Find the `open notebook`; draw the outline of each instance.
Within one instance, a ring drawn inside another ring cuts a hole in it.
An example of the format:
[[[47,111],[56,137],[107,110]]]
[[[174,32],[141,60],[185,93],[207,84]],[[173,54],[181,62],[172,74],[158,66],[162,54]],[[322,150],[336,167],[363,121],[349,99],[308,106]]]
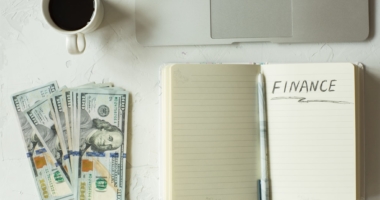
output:
[[[162,133],[162,199],[167,200],[258,200],[258,187],[257,182],[260,178],[260,158],[257,86],[257,74],[263,73],[266,80],[266,91],[268,123],[269,165],[271,188],[271,200],[357,200],[364,196],[363,140],[361,96],[362,68],[349,63],[330,63],[328,64],[276,64],[260,65],[224,64],[173,64],[162,68]]]

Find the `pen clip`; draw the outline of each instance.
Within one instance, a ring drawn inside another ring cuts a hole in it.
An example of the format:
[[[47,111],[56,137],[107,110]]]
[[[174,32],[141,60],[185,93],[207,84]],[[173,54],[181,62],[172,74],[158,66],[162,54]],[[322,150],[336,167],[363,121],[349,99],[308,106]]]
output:
[[[261,189],[261,181],[260,178],[257,182],[257,196],[258,198],[256,199],[261,200],[262,200]]]

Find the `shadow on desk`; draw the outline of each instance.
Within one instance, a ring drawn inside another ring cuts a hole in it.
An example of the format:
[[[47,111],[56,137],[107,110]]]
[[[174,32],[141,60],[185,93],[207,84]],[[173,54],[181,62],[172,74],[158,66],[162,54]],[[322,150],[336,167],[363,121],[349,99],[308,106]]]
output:
[[[365,123],[366,157],[366,161],[365,166],[366,174],[366,200],[380,200],[380,77],[380,71],[371,71],[367,70],[365,76]],[[376,69],[374,66],[372,69]]]
[[[125,193],[125,199],[131,199],[130,194],[131,173],[131,170],[132,166],[130,162],[132,158],[132,119],[133,99],[131,94],[129,94],[128,116],[128,120],[127,125],[128,126],[127,131],[127,158],[125,162],[126,166],[125,183],[124,181]]]
[[[133,13],[128,9],[123,6],[119,6],[117,3],[109,1],[103,1],[104,9],[104,17],[99,29],[109,25],[115,23],[122,21],[124,23],[128,23],[129,20],[134,20]]]
[[[369,35],[366,41],[369,41],[373,39],[375,35],[376,25],[375,9],[376,5],[376,0],[369,0],[369,24],[370,28],[369,31]]]

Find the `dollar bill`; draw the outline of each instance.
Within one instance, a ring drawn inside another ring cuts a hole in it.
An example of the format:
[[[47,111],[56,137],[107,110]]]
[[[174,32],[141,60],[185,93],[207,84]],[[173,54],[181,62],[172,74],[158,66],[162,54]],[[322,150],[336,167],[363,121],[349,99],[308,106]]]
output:
[[[48,98],[38,102],[24,112],[27,119],[34,130],[35,135],[32,135],[32,141],[37,144],[38,148],[42,148],[45,153],[45,158],[47,165],[46,171],[48,171],[52,174],[54,174],[52,181],[52,184],[54,184],[56,193],[61,194],[58,196],[62,196],[62,194],[67,194],[67,199],[72,199],[73,197],[70,181],[69,173],[71,172],[69,165],[64,165],[62,146],[60,142],[58,133],[57,133],[53,119],[55,114],[51,110],[49,99]]]
[[[71,138],[67,136],[66,130],[62,129],[62,126],[59,126],[65,121],[62,121],[63,114],[62,113],[61,100],[60,102],[61,91],[56,91],[58,92],[53,93],[50,97],[46,103],[40,105],[40,108],[44,108],[46,113],[38,112],[37,114],[43,115],[44,114],[49,114],[49,119],[51,120],[39,121],[50,125],[52,121],[54,123],[51,128],[55,135],[58,140],[57,149],[52,149],[51,151],[56,157],[56,159],[60,165],[61,164],[63,168],[68,175],[71,180],[72,173],[71,175],[71,168],[70,159],[68,151],[69,151],[68,145]],[[66,88],[64,86],[61,90]],[[47,104],[49,107],[48,109]]]
[[[127,132],[128,100],[128,92],[111,88],[109,89],[81,89],[74,92],[73,111],[74,114],[73,121],[74,132],[73,137],[73,173],[77,178],[76,188],[73,188],[76,199],[96,200],[121,200],[125,198],[125,190],[124,181],[126,166],[125,160],[127,151]]]
[[[71,169],[72,167],[70,159],[70,154],[72,151],[72,141],[70,132],[66,128],[66,123],[65,115],[63,107],[63,93],[61,92],[57,92],[50,97],[50,102],[51,110],[54,111],[55,115],[54,115],[53,119],[57,133],[58,134],[63,154],[63,159],[65,164],[69,170],[68,169],[71,178]]]
[[[74,153],[73,148],[74,150],[75,143],[73,135],[74,123],[75,122],[74,117],[74,113],[73,106],[74,100],[73,102],[74,91],[78,89],[77,88],[73,88],[73,89],[62,90],[63,98],[63,109],[65,117],[66,125],[67,135],[70,135],[71,139],[71,144],[70,155],[69,155],[72,167],[72,175],[73,175],[71,180],[74,198],[77,194],[77,187],[78,179],[77,175],[74,171],[74,168],[76,164],[75,161],[77,160],[73,159]],[[86,87],[88,86],[83,86]]]
[[[112,87],[112,83],[104,83],[100,84],[88,84],[76,87],[75,88],[63,89],[62,92],[63,97],[62,101],[63,105],[62,104],[63,110],[66,127],[62,127],[62,131],[64,128],[67,132],[68,137],[72,138],[71,139],[69,154],[70,160],[72,167],[73,168],[75,164],[76,164],[74,159],[73,158],[73,154],[74,154],[72,150],[75,142],[73,138],[73,136],[74,130],[73,132],[74,124],[75,120],[74,119],[75,114],[74,109],[74,103],[77,103],[73,100],[75,99],[74,94],[76,94],[76,91],[80,89],[89,88],[107,88]],[[74,196],[76,196],[75,194],[77,193],[76,189],[76,185],[78,181],[77,176],[73,176],[71,184],[72,182]]]
[[[51,94],[58,90],[57,82],[51,82],[44,85],[19,92],[11,96],[11,97],[20,125],[29,163],[33,173],[38,192],[40,194],[40,198],[44,200],[72,199],[72,194],[69,183],[65,182],[59,169],[54,163],[54,159],[46,150],[43,145],[38,144],[37,140],[35,137],[37,134],[29,122],[24,114],[25,111],[35,104],[42,100],[47,98]]]
[[[73,128],[72,124],[73,114],[72,106],[73,102],[72,101],[73,92],[81,88],[96,88],[111,87],[113,83],[106,83],[98,84],[90,83],[84,85],[73,88],[71,88],[63,89],[61,93],[56,95],[55,104],[60,104],[61,106],[61,110],[57,112],[60,114],[59,118],[60,120],[57,125],[61,130],[65,130],[68,140],[67,151],[69,155],[69,159],[71,160],[72,155],[72,142],[73,144],[72,138]]]

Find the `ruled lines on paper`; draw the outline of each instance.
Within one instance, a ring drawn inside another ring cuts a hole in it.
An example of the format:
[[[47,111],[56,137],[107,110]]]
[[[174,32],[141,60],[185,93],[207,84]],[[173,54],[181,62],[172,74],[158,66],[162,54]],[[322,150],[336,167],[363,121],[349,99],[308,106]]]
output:
[[[257,181],[260,177],[258,117],[256,90],[256,76],[260,69],[251,65],[229,66],[231,65],[215,66],[209,65],[205,66],[199,65],[181,65],[172,67],[172,132],[173,200],[203,200],[207,199],[228,200],[238,199],[243,200],[257,199]]]

